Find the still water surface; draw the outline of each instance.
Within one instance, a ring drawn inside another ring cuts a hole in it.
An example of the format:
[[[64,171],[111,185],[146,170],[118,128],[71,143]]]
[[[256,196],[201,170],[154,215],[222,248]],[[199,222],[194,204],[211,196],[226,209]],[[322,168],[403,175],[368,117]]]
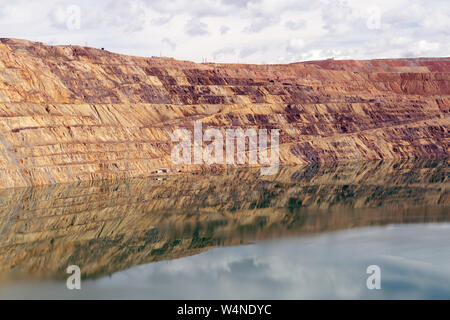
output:
[[[140,179],[111,182],[96,182],[0,191],[0,298],[16,298],[97,299],[102,298],[139,299],[380,299],[450,298],[450,219],[448,181],[448,160],[352,163],[336,165],[282,168],[276,176],[259,176],[259,170],[235,170],[223,173],[170,177],[164,180]],[[67,290],[66,285],[66,267],[73,264],[80,266],[82,273],[81,290]],[[366,268],[375,264],[381,268],[381,290],[368,290]]]

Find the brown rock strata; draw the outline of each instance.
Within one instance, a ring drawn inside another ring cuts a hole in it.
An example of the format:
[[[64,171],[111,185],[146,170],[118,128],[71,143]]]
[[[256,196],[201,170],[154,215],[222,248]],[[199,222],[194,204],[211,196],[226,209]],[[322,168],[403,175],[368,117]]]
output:
[[[324,162],[402,158],[449,157],[450,58],[429,58],[361,61],[318,61],[280,65],[201,64],[164,58],[144,58],[127,56],[81,46],[51,46],[23,40],[0,39],[0,188],[16,187],[65,182],[145,176],[159,168],[188,171],[208,168],[201,166],[175,166],[170,159],[171,148],[170,135],[175,128],[192,128],[194,120],[202,121],[204,127],[235,128],[280,128],[280,161],[282,165],[289,165]]]

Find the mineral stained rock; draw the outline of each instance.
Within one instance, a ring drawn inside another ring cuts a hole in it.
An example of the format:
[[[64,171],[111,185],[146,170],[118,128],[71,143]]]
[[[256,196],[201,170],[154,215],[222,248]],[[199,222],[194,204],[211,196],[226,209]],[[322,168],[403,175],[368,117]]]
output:
[[[243,65],[206,63],[202,64],[165,58],[144,58],[115,54],[105,50],[76,46],[48,46],[41,43],[12,39],[0,39],[0,188],[16,187],[66,182],[146,176],[163,167],[173,172],[216,169],[205,165],[175,165],[171,158],[171,133],[178,128],[192,128],[195,120],[203,122],[203,128],[274,128],[280,130],[280,165],[288,165],[324,162],[405,158],[449,157],[450,58],[429,58],[361,61],[339,61],[331,60],[280,65]]]

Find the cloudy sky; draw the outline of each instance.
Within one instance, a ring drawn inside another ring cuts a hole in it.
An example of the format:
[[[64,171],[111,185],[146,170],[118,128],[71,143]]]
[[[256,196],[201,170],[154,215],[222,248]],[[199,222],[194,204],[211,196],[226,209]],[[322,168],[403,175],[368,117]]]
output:
[[[169,56],[184,60],[251,63],[280,63],[331,58],[340,59],[389,58],[429,56],[450,56],[450,0],[322,0],[157,0],[81,0],[42,0],[38,1],[14,0],[0,0],[0,37],[22,38],[52,44],[75,44],[92,46],[126,54],[142,56]]]

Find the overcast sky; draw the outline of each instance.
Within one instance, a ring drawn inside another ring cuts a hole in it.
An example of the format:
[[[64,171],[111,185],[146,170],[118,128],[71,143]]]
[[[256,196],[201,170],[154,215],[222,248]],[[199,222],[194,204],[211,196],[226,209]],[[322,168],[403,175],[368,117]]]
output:
[[[128,0],[121,1],[105,0],[60,1],[54,0],[27,1],[23,0],[0,0],[0,37],[22,38],[52,44],[71,44],[86,45],[126,54],[142,56],[169,56],[184,60],[251,63],[280,63],[331,58],[344,59],[450,56],[450,0],[376,0],[372,1],[354,0],[339,1],[291,0]]]

